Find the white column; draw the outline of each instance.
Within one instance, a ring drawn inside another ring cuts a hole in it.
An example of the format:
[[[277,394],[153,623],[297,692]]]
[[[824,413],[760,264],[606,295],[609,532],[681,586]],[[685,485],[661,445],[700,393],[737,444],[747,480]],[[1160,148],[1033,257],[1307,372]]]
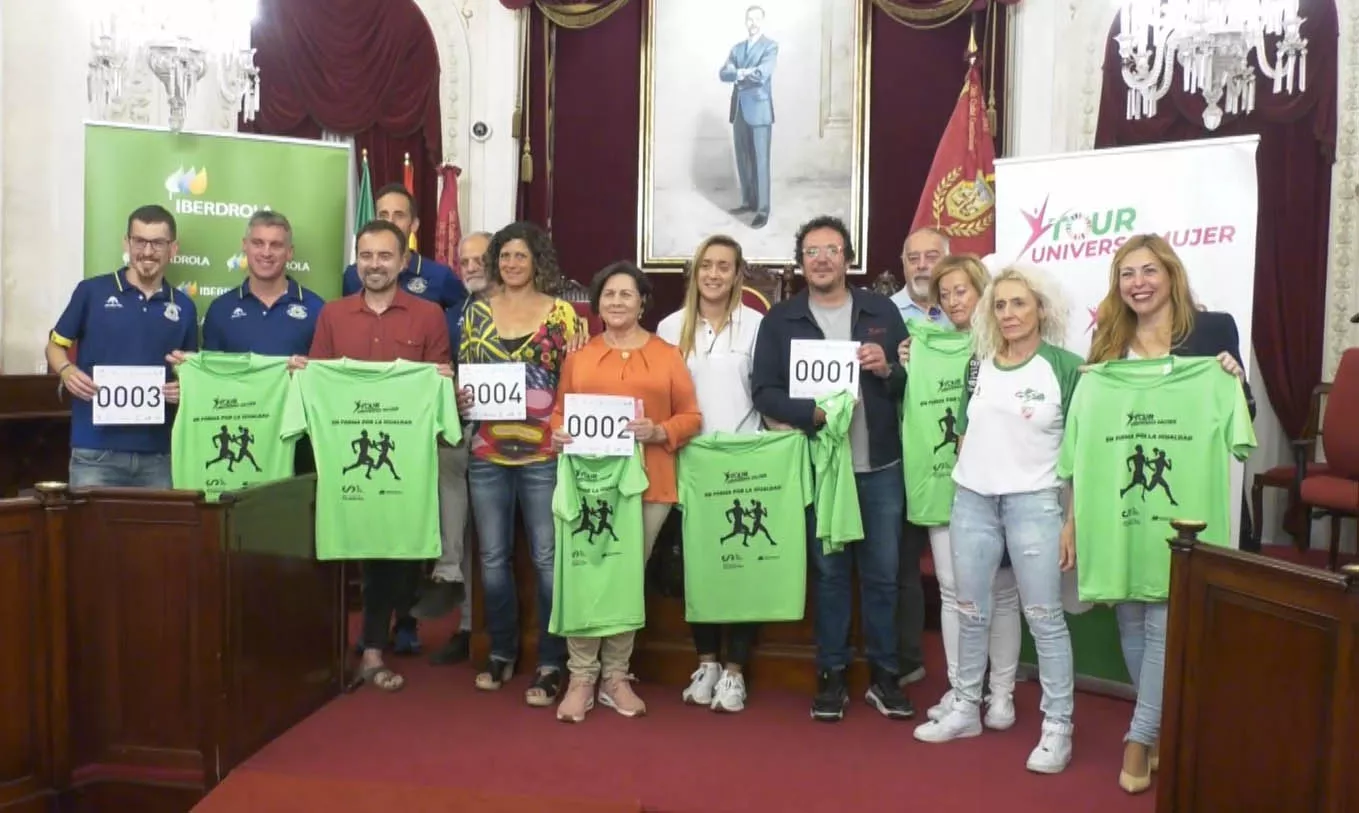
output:
[[[482,140],[472,139],[461,182],[467,186],[468,193],[464,233],[475,230],[495,231],[515,220],[521,142],[513,137],[512,124],[522,82],[522,53],[527,44],[527,11],[513,12],[506,9],[496,0],[479,0],[469,21],[469,37],[473,44],[470,118],[467,127],[482,123],[489,127],[489,136]],[[533,144],[535,150],[545,149],[545,145]],[[535,120],[542,113],[536,110],[532,113]]]
[[[83,198],[83,118],[86,112],[86,68],[88,37],[82,0],[46,0],[42,2],[4,3],[3,50],[3,172],[4,212],[0,264],[3,283],[3,313],[0,364],[8,374],[39,371],[47,335],[82,274]]]

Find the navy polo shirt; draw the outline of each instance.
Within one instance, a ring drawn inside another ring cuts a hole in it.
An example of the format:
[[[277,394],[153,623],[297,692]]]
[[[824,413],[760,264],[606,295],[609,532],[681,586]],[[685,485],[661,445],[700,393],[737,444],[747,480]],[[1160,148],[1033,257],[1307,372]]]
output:
[[[449,266],[418,254],[413,254],[407,266],[398,276],[398,284],[409,293],[439,305],[445,311],[460,310],[467,297],[466,288]],[[355,265],[351,264],[344,270],[342,290],[345,297],[363,290]]]
[[[173,380],[164,357],[176,350],[190,352],[198,350],[198,316],[191,298],[162,280],[161,289],[149,298],[128,282],[126,268],[80,282],[52,332],[51,341],[67,349],[78,341],[78,368],[92,377],[95,365],[128,366],[166,366],[168,380]],[[167,454],[170,450],[170,432],[173,421],[173,407],[167,406],[165,424],[156,426],[94,426],[91,403],[82,399],[72,399],[71,447],[99,450]]]
[[[311,345],[317,319],[324,304],[321,297],[289,277],[287,291],[269,307],[251,293],[249,278],[241,286],[219,296],[210,303],[203,324],[203,349],[211,351],[257,354],[275,356],[306,355]]]

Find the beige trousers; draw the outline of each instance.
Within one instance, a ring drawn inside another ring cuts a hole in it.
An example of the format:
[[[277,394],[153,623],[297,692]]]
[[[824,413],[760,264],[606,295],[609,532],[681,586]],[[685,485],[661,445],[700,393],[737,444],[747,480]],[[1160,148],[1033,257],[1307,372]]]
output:
[[[633,650],[636,632],[631,631],[602,638],[567,637],[568,660],[567,665],[569,674],[574,678],[587,678],[592,682],[597,681],[601,673],[605,676],[629,674],[630,660]],[[648,561],[659,533],[672,508],[672,504],[645,502],[643,506],[644,563]]]

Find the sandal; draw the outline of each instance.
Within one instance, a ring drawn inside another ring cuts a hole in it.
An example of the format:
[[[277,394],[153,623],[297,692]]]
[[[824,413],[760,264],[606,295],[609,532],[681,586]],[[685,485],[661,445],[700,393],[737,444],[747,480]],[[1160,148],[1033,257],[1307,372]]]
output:
[[[486,666],[479,670],[475,679],[475,685],[478,690],[491,691],[499,690],[505,682],[509,681],[513,674],[515,662],[498,658],[493,656],[488,659]]]
[[[525,702],[531,707],[545,707],[553,705],[561,693],[562,685],[562,671],[558,669],[540,669],[536,674],[533,682],[525,694]]]
[[[361,669],[358,675],[359,682],[368,684],[384,692],[393,692],[401,690],[404,686],[404,677],[396,673],[384,665],[379,665]]]

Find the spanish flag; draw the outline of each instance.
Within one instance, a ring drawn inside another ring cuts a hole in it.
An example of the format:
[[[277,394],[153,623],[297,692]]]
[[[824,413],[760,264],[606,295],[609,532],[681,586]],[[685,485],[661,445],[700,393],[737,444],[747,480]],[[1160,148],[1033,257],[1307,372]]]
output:
[[[935,228],[949,237],[950,253],[971,253],[984,257],[995,250],[994,142],[986,114],[980,69],[975,58],[976,49],[974,43],[970,48],[968,73],[962,91],[939,144],[911,227],[912,231],[926,227]]]
[[[411,163],[409,153],[404,153],[403,178],[403,185],[413,198],[415,198],[415,185],[413,167]],[[409,239],[409,250],[416,253],[418,241],[415,230],[412,230]],[[413,212],[412,215],[418,217],[419,212]]]

